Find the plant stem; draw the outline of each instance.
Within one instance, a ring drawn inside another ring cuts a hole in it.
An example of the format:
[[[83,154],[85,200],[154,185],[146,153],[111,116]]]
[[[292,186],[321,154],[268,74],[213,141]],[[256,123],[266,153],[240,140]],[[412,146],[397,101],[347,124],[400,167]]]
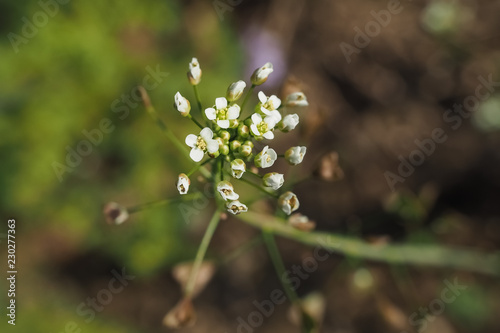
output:
[[[241,113],[243,113],[244,109],[245,106],[248,101],[249,98],[253,91],[255,87],[256,86],[252,84],[252,85],[246,94],[244,98],[243,102],[241,106]]]
[[[162,200],[146,203],[136,205],[129,208],[127,208],[128,213],[131,214],[136,213],[141,211],[158,207],[171,204],[180,201],[191,200],[199,198],[203,196],[204,195],[200,192],[196,192],[198,193],[193,193],[184,195],[176,198]]]
[[[199,95],[199,91],[198,90],[197,85],[193,85],[194,94],[197,102],[197,104],[199,111],[203,118],[205,118],[203,112],[203,110],[201,100]]]
[[[184,293],[185,297],[189,298],[192,296],[200,268],[211,240],[220,220],[220,211],[216,210],[209,223],[197,252],[194,263],[189,276]]]
[[[189,159],[190,159],[189,155],[189,151],[185,145],[181,142],[158,116],[156,110],[152,105],[148,94],[145,88],[140,85],[138,88],[141,94],[142,99],[145,107],[148,113],[160,129],[175,146],[175,147]],[[210,177],[210,172],[204,168],[201,168],[200,172],[207,178]]]
[[[205,128],[193,117],[191,116],[193,115],[188,115],[188,118],[194,122],[200,129],[201,129]]]
[[[292,287],[289,279],[285,278],[286,272],[285,266],[280,255],[279,250],[276,244],[273,233],[267,229],[263,229],[262,232],[264,241],[274,266],[279,279],[281,282],[287,296],[289,300],[293,303],[298,303],[299,299],[295,291]]]
[[[275,234],[313,246],[319,246],[331,253],[337,253],[349,256],[395,264],[420,265],[424,266],[447,267],[496,276],[500,276],[500,253],[487,253],[471,250],[459,249],[436,245],[418,244],[401,244],[376,245],[365,242],[363,240],[345,236],[323,232],[302,232],[288,225],[281,219],[268,215],[252,212],[248,212],[237,216],[243,221],[260,229],[266,229]]]
[[[279,198],[279,195],[270,192],[266,190],[260,186],[242,177],[239,180],[250,185],[264,193],[275,198]]]

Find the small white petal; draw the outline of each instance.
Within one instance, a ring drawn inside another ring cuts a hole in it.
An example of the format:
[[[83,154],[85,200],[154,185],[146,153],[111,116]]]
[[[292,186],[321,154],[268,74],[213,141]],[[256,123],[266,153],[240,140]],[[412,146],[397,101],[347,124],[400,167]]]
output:
[[[251,119],[254,124],[258,124],[262,122],[262,118],[259,114],[255,113],[254,113],[251,118]]]
[[[207,142],[206,140],[207,146],[207,151],[210,153],[214,153],[219,149],[219,145],[218,141],[214,140],[208,140]]]
[[[218,120],[217,123],[218,126],[224,129],[230,128],[229,127],[230,123],[229,120]]]
[[[227,107],[227,102],[226,98],[222,97],[218,98],[216,98],[215,105],[216,103],[216,107],[218,110],[223,109]]]
[[[205,111],[205,113],[208,119],[211,120],[217,119],[216,118],[216,110],[213,108],[207,108]]]
[[[258,130],[257,126],[255,124],[251,124],[250,128],[253,134],[257,136],[260,136],[261,135],[259,131]]]
[[[193,161],[197,162],[201,161],[204,155],[204,152],[200,149],[196,147],[194,148],[192,148],[190,152],[190,156]]]
[[[264,139],[265,138],[269,140],[270,140],[274,139],[274,135],[273,132],[269,131],[263,134]]]
[[[269,154],[269,155],[273,161],[277,159],[277,154],[274,149],[270,148],[272,149],[268,149],[267,154]]]
[[[273,95],[269,98],[269,100],[273,106],[273,107],[275,110],[278,109],[281,104],[281,101],[277,96]]]
[[[259,91],[258,96],[259,99],[262,104],[263,102],[263,104],[267,102],[267,96],[261,91]]]
[[[233,120],[238,118],[240,113],[240,107],[237,105],[232,105],[228,110],[228,119]]]
[[[211,129],[207,127],[206,127],[201,130],[200,135],[205,141],[211,140],[213,137],[213,133]]]
[[[194,147],[197,141],[197,136],[193,134],[190,134],[186,137],[185,142],[189,147]]]

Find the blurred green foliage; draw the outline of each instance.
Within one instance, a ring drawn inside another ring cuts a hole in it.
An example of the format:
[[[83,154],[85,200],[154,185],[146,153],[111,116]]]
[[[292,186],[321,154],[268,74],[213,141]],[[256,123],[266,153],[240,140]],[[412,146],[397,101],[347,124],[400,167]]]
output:
[[[116,201],[128,206],[178,195],[173,185],[179,172],[190,168],[191,163],[179,155],[150,119],[141,104],[128,108],[131,114],[120,119],[121,112],[112,112],[112,104],[124,94],[129,95],[148,73],[147,66],[169,73],[168,77],[150,93],[154,105],[181,140],[189,133],[198,131],[188,120],[181,118],[173,108],[173,96],[178,90],[190,99],[195,99],[186,79],[186,73],[191,57],[198,56],[204,73],[200,87],[202,98],[206,104],[225,93],[226,86],[239,78],[241,56],[231,30],[221,26],[214,11],[208,10],[199,18],[207,27],[202,31],[192,30],[188,7],[181,1],[121,1],[89,2],[76,0],[61,6],[55,16],[50,18],[26,44],[19,44],[17,54],[7,36],[11,32],[22,35],[24,16],[31,21],[34,14],[42,10],[37,1],[18,2],[10,1],[1,3],[3,19],[2,32],[0,72],[0,151],[2,158],[0,177],[0,205],[4,214],[18,218],[20,230],[34,230],[45,228],[62,230],[81,252],[97,247],[140,274],[146,274],[190,254],[178,236],[186,226],[176,207],[155,210],[132,218],[131,225],[112,231],[103,225],[102,206],[106,201]],[[102,118],[109,118],[114,127],[82,162],[71,172],[64,172],[60,182],[54,170],[53,162],[65,164],[67,146],[76,149],[79,142],[86,139],[82,132],[97,129]]]

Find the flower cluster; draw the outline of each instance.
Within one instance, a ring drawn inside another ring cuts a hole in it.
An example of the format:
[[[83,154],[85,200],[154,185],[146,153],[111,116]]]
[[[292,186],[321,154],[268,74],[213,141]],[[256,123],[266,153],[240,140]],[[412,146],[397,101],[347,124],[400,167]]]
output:
[[[253,73],[250,80],[251,86],[240,105],[238,102],[244,94],[248,84],[241,80],[230,84],[224,97],[215,97],[214,104],[201,110],[202,104],[198,97],[197,88],[201,80],[202,72],[198,60],[194,57],[189,65],[188,80],[194,87],[200,111],[199,117],[202,121],[196,120],[191,113],[191,103],[177,91],[174,98],[175,107],[182,116],[190,118],[200,129],[199,134],[189,134],[184,141],[191,148],[190,157],[195,162],[200,162],[207,156],[206,160],[199,164],[201,168],[205,163],[212,162],[212,174],[217,183],[216,189],[226,206],[227,211],[235,215],[247,211],[248,207],[239,201],[240,196],[235,191],[230,179],[240,180],[250,182],[245,174],[249,174],[261,178],[261,184],[254,184],[267,193],[278,198],[278,204],[288,216],[299,208],[299,201],[294,193],[287,191],[281,194],[273,192],[280,190],[284,183],[284,175],[276,172],[271,172],[260,175],[257,168],[266,169],[272,167],[278,158],[282,156],[290,165],[296,165],[302,162],[306,153],[306,147],[300,146],[292,147],[280,155],[268,145],[267,141],[274,139],[277,131],[286,133],[294,129],[299,123],[299,114],[282,114],[287,111],[308,105],[306,97],[302,92],[293,93],[287,96],[284,103],[275,95],[268,96],[262,91],[257,92],[258,101],[251,113],[245,114],[245,106],[254,89],[266,82],[273,69],[272,63],[267,63]],[[189,174],[180,173],[176,186],[180,194],[188,193],[190,183]],[[266,143],[262,144],[263,139]]]

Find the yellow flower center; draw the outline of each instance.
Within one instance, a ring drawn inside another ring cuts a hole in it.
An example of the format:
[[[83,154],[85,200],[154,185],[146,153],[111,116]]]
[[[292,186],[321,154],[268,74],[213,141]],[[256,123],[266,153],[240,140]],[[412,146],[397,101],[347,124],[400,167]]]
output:
[[[200,149],[204,151],[207,149],[207,145],[204,139],[200,136],[197,139],[196,146]]]

